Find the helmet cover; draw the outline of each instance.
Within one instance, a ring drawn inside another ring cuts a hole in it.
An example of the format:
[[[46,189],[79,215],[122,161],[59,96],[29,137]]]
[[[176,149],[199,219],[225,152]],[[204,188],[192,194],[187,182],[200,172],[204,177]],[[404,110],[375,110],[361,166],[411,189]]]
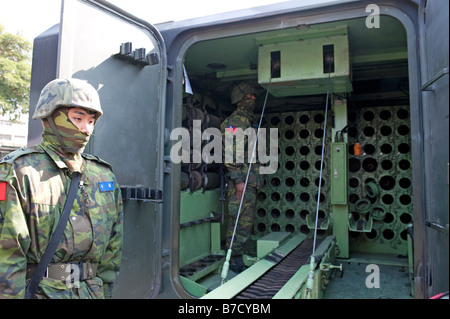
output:
[[[234,104],[242,100],[242,98],[248,94],[254,94],[257,92],[256,91],[253,87],[246,83],[242,83],[233,88],[233,89],[231,93],[231,103]]]
[[[58,107],[66,106],[67,107],[77,107],[93,111],[97,113],[97,119],[103,114],[98,93],[90,84],[83,80],[71,78],[72,79],[56,79],[50,82],[42,89],[33,117],[33,119],[41,119],[46,118],[52,114]]]

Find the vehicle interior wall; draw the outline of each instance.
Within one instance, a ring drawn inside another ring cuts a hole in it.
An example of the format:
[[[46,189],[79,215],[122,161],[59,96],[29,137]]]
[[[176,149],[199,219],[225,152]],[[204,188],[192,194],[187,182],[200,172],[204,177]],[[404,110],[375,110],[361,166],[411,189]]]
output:
[[[257,89],[257,103],[255,114],[260,117],[268,87],[269,93],[261,127],[278,129],[278,170],[273,174],[265,175],[264,187],[258,192],[252,239],[256,240],[272,232],[285,232],[313,237],[317,214],[318,236],[322,238],[342,232],[340,241],[346,241],[343,258],[369,258],[376,263],[384,260],[407,268],[410,242],[409,230],[413,219],[413,194],[410,109],[407,40],[405,29],[399,21],[389,16],[380,16],[380,28],[368,28],[364,18],[221,38],[196,43],[188,49],[184,63],[193,94],[185,94],[183,101],[183,126],[192,132],[194,119],[202,119],[202,130],[211,127],[220,128],[220,123],[236,109],[230,100],[231,89],[238,83],[247,82]],[[227,219],[227,204],[223,189],[223,165],[182,164],[182,187],[180,198],[180,276],[190,293],[200,296],[211,288],[205,278],[219,271],[225,250],[223,243]],[[281,59],[277,60],[280,76],[301,65],[298,81],[275,80],[269,85],[258,75],[266,69],[274,70],[258,53],[269,44],[275,52],[287,42],[298,47],[298,58],[289,59],[281,50]],[[332,189],[331,181],[335,176],[332,166],[331,149],[338,142],[344,142],[346,157],[346,190]],[[330,66],[324,59],[325,51],[321,51],[317,60],[304,56],[301,51],[308,52],[308,44],[318,40],[322,47],[333,45],[336,51],[332,53],[333,70],[324,68]],[[336,73],[343,58],[348,58],[348,74],[343,76],[347,84],[343,86],[334,86],[340,79]],[[335,216],[344,206],[343,226],[337,231]],[[337,51],[342,39],[335,36],[343,36],[348,42],[348,50]],[[325,138],[322,175],[320,179],[323,134]],[[343,205],[335,205],[334,195],[345,198]],[[329,107],[325,126],[325,107]],[[306,75],[306,65],[313,70]],[[320,78],[321,82],[310,79]],[[355,146],[361,148],[360,154]]]

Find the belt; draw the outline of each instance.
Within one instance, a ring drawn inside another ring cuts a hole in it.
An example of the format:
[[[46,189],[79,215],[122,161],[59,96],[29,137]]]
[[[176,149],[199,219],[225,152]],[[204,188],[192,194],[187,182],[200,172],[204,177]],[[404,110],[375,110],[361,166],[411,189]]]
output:
[[[50,278],[64,281],[68,280],[75,281],[81,281],[91,279],[96,276],[97,272],[98,263],[80,262],[78,263],[53,263],[48,266],[43,278]],[[37,264],[27,264],[27,270],[26,275],[27,279],[30,279],[37,267]]]

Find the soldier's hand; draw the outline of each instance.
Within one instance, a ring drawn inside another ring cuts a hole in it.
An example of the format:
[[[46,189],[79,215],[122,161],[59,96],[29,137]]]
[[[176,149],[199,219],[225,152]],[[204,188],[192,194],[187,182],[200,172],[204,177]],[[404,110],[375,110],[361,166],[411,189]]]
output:
[[[238,201],[242,201],[241,200],[244,190],[245,184],[244,182],[240,182],[242,183],[235,184],[236,192],[236,197]]]

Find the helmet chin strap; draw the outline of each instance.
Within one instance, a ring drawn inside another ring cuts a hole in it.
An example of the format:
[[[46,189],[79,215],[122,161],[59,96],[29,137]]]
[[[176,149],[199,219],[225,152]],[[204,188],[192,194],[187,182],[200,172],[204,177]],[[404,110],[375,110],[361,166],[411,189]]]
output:
[[[52,117],[50,116],[49,116],[45,119],[47,119],[52,129],[52,130],[56,137],[63,151],[70,153],[78,154],[82,153],[84,149],[74,148],[67,146],[64,142],[56,126]]]

